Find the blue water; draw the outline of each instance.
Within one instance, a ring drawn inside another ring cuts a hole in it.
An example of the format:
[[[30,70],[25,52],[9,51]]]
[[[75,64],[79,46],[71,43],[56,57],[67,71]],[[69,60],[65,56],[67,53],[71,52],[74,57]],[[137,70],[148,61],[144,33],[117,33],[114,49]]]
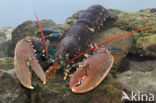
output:
[[[100,4],[107,8],[111,8],[123,10],[128,11],[137,11],[141,9],[150,8],[156,8],[156,0],[0,0],[0,27],[5,26],[13,26],[15,27],[23,22],[27,20],[35,20],[33,13],[36,12],[40,19],[51,19],[57,23],[58,24],[60,24],[64,22],[66,18],[70,16],[74,13],[79,10],[85,9],[91,5],[94,4]]]

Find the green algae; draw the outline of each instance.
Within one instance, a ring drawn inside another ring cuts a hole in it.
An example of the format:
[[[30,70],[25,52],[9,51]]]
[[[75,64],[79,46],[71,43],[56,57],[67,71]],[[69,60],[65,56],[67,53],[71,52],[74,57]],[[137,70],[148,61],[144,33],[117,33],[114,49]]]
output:
[[[139,29],[149,27],[156,27],[156,13],[150,13],[150,9],[146,9],[135,13],[129,13],[125,15],[120,15],[121,13],[118,14],[119,18],[119,20],[113,25],[116,26],[121,29],[128,31],[130,31]],[[155,41],[155,36],[153,35],[156,35],[155,32],[156,34],[156,29],[150,29],[146,30],[140,31],[136,33],[133,33],[133,41],[132,48],[130,52],[134,54],[142,54],[148,56],[156,56],[156,53],[153,52],[153,50],[147,48],[151,47],[151,45],[155,47],[155,45],[156,45],[154,41]]]
[[[59,74],[57,74],[56,77],[58,79],[50,80],[49,80],[47,84],[45,86],[41,87],[43,86],[38,87],[40,88],[36,87],[40,90],[35,90],[31,93],[31,97],[33,102],[31,103],[42,103],[43,101],[61,103],[80,103],[95,103],[95,101],[101,103],[101,101],[105,103],[110,103],[108,102],[115,103],[120,103],[120,99],[122,95],[122,89],[123,89],[120,83],[118,82],[109,74],[99,86],[90,92],[85,93],[81,94],[72,93],[68,86],[69,80],[65,81],[63,81],[62,76]],[[40,83],[37,82],[38,86]],[[115,99],[112,99],[113,98]]]
[[[3,57],[5,58],[0,58],[0,69],[7,70],[13,69],[14,67],[14,62],[13,64],[14,59],[11,57]]]

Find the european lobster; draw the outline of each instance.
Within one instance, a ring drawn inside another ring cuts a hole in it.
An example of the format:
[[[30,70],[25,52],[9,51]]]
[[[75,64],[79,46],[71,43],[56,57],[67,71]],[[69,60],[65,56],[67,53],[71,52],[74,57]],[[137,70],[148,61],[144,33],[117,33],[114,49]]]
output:
[[[82,93],[87,92],[95,88],[103,80],[110,70],[113,64],[114,60],[113,56],[109,53],[107,48],[98,47],[101,45],[94,46],[90,44],[94,33],[100,30],[106,22],[112,21],[117,19],[117,16],[113,15],[100,5],[92,5],[85,11],[83,13],[79,18],[77,21],[69,30],[65,35],[55,50],[51,46],[50,42],[45,42],[45,38],[44,35],[42,39],[30,37],[26,37],[26,38],[19,41],[16,46],[15,51],[14,64],[15,70],[17,77],[23,86],[24,86],[31,89],[35,88],[31,85],[31,76],[30,69],[32,69],[38,76],[43,82],[45,85],[46,81],[46,76],[48,77],[49,73],[52,71],[53,75],[55,75],[56,69],[59,68],[66,68],[64,74],[65,75],[64,79],[67,79],[66,78],[68,74],[67,74],[72,68],[76,68],[77,68],[76,72],[71,77],[69,85],[71,90],[76,93]],[[43,60],[43,58],[47,60],[50,65],[51,63],[50,70],[49,68],[45,74],[44,71],[40,65],[39,62]],[[41,33],[46,32],[54,33],[56,34],[51,36],[53,37],[57,36],[56,37],[60,36],[58,32],[59,31],[50,31],[42,30],[40,25],[40,27]],[[79,59],[80,62],[80,60],[83,62],[79,63],[75,63],[77,62],[75,60],[88,52],[88,54],[86,54],[87,59],[84,60],[84,58]],[[74,63],[79,64],[75,67],[73,65]],[[49,35],[47,38],[50,37]]]

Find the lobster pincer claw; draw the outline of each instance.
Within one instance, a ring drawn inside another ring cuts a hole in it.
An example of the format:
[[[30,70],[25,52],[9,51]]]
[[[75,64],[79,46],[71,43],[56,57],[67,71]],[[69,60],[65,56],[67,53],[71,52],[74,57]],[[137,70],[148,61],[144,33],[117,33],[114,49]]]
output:
[[[23,86],[27,87],[28,88],[32,89],[34,88],[31,83],[31,73],[30,69],[32,69],[43,82],[45,85],[46,81],[46,77],[44,72],[42,68],[39,64],[36,58],[35,59],[35,54],[34,50],[32,46],[29,42],[31,41],[24,39],[22,40],[20,40],[17,44],[15,50],[14,65],[15,70],[17,77]]]
[[[70,80],[70,81],[69,85],[71,90],[73,91],[71,92],[80,93],[84,93],[89,91],[97,87],[102,81],[106,76],[110,70],[112,66],[114,61],[114,57],[106,51],[102,53],[101,52],[97,52],[97,53],[89,57],[87,58],[89,59],[84,60],[83,63],[80,64],[84,66],[79,66],[81,67],[77,69],[77,70],[72,76]]]

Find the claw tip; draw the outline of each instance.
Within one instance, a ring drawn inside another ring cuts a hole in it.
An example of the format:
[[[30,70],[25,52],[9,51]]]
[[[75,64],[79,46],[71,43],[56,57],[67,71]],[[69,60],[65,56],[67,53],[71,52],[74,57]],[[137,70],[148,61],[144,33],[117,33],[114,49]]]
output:
[[[44,81],[43,83],[45,86],[46,82],[46,81]]]
[[[30,89],[34,89],[35,88],[31,86]]]
[[[76,91],[74,87],[70,89],[73,90],[71,91],[75,93]]]

